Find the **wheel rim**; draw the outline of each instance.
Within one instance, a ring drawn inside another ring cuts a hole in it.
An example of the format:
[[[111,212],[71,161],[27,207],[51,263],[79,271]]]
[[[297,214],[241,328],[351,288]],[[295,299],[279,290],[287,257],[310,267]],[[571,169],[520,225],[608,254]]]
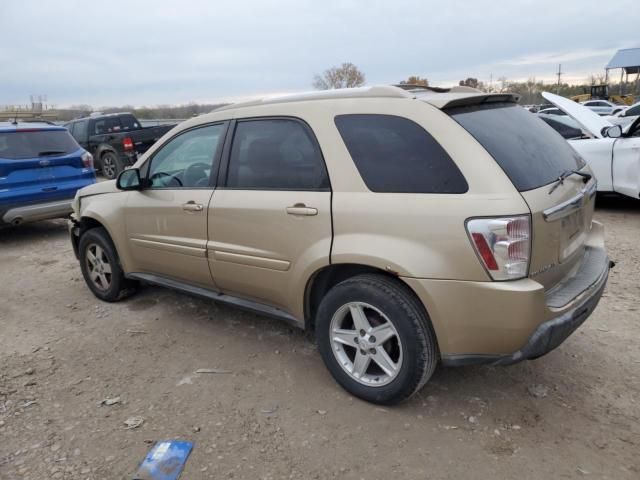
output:
[[[114,158],[111,154],[105,154],[102,159],[102,164],[103,162],[102,168],[104,175],[112,179],[115,175],[115,170],[116,170]]]
[[[350,302],[339,308],[333,316],[330,325],[330,338],[333,354],[344,372],[357,382],[367,386],[375,387],[387,385],[395,379],[399,373],[403,363],[403,352],[402,343],[395,327],[388,317],[378,309],[368,304],[361,302]]]
[[[106,290],[110,288],[112,277],[112,269],[108,258],[103,248],[93,242],[87,247],[85,260],[90,279],[95,287],[101,290]]]

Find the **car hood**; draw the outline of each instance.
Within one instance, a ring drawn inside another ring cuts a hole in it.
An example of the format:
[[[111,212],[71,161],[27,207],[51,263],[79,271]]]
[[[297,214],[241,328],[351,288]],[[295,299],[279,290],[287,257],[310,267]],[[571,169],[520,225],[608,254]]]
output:
[[[111,180],[109,181],[104,181],[92,184],[81,189],[78,193],[78,197],[83,197],[102,194],[109,193],[114,193],[119,191],[116,185],[116,180]]]
[[[577,121],[581,126],[585,130],[597,138],[603,138],[603,130],[612,126],[613,124],[597,114],[590,109],[578,103],[564,97],[548,92],[543,92],[542,96],[547,100],[563,111]]]

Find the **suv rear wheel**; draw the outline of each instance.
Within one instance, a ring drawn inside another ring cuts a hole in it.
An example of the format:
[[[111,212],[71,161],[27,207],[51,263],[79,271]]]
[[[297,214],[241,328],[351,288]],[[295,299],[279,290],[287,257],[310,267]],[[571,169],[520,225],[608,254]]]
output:
[[[316,322],[316,333],[320,352],[327,367],[338,383],[354,395],[368,401],[380,404],[394,404],[409,397],[421,388],[431,376],[437,364],[438,358],[437,342],[429,320],[422,307],[406,287],[393,280],[382,275],[367,274],[356,276],[337,285],[323,298],[318,310]]]
[[[97,298],[110,302],[118,301],[132,294],[135,290],[135,282],[125,278],[116,250],[110,237],[105,229],[100,227],[89,230],[81,236],[79,244],[79,251],[81,270],[86,283]]]

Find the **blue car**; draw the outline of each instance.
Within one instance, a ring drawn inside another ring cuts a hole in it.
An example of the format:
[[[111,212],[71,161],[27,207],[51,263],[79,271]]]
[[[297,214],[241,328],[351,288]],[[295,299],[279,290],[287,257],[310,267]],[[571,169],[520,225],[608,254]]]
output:
[[[96,182],[92,156],[80,146],[65,128],[46,123],[36,123],[0,122],[0,226],[13,225],[47,219],[64,217],[71,213],[71,203],[77,190]]]

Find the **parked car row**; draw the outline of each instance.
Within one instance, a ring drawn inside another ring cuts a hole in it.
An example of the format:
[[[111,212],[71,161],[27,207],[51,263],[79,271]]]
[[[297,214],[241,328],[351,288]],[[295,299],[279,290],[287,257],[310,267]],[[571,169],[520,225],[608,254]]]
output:
[[[640,198],[640,118],[638,117],[624,128],[620,125],[615,125],[584,106],[568,99],[551,93],[543,93],[544,98],[555,104],[560,109],[566,113],[567,117],[555,117],[556,119],[567,118],[571,119],[574,124],[573,132],[550,125],[560,132],[589,165],[597,180],[597,188],[599,192],[612,192],[638,199]]]
[[[68,216],[71,211],[71,202],[77,190],[96,181],[95,168],[106,178],[112,179],[129,166],[156,141],[174,126],[170,124],[148,127],[142,127],[139,121],[130,113],[98,114],[72,121],[60,127],[47,122],[0,122],[0,225],[14,225],[46,219]]]
[[[161,137],[174,126],[173,124],[147,127],[143,127],[136,117],[130,113],[112,113],[110,114],[100,114],[72,121],[64,125],[80,145],[92,154],[95,160],[95,167],[108,179],[114,179],[125,168],[133,164],[139,155],[143,153]]]
[[[65,128],[45,123],[36,123],[0,122],[0,225],[15,225],[44,219],[68,216],[71,212],[71,202],[78,190],[96,182],[92,155],[80,146]]]

